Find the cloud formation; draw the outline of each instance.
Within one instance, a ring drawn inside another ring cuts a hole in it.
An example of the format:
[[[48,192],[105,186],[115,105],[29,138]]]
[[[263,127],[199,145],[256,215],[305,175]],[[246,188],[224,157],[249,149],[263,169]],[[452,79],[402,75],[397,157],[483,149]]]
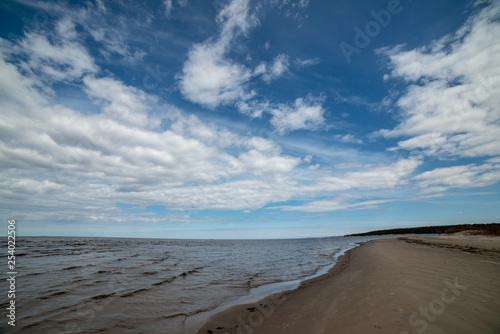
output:
[[[384,79],[395,78],[403,80],[409,85],[395,103],[400,112],[401,123],[392,130],[384,129],[377,132],[388,138],[407,137],[390,150],[404,150],[444,160],[464,158],[486,158],[500,155],[500,102],[500,59],[498,55],[500,51],[500,2],[493,1],[482,7],[478,1],[476,11],[456,33],[445,36],[424,47],[405,51],[403,46],[382,49],[378,52],[388,57],[391,74]],[[478,163],[439,168],[425,172],[415,178],[419,183],[422,193],[442,193],[453,188],[483,187],[495,184],[499,181],[497,165],[485,160]]]
[[[251,11],[248,0],[233,0],[222,9],[216,18],[221,31],[217,37],[192,46],[189,52],[181,73],[178,77],[180,90],[184,97],[190,101],[214,110],[218,105],[237,105],[238,110],[252,117],[260,117],[265,110],[273,115],[271,123],[280,133],[301,129],[315,129],[324,121],[323,116],[324,111],[321,106],[306,105],[303,98],[296,98],[294,107],[290,108],[285,104],[276,105],[275,108],[268,109],[269,103],[256,100],[251,100],[257,93],[250,88],[250,81],[259,75],[268,84],[280,77],[289,69],[290,63],[289,57],[284,54],[277,55],[271,63],[261,62],[254,70],[227,57],[235,37],[246,35],[259,24],[256,14]],[[307,7],[308,2],[292,3],[292,6]],[[299,61],[302,66],[314,64],[313,60]]]
[[[306,99],[300,98],[296,99],[293,105],[279,104],[269,110],[269,113],[272,114],[271,123],[276,129],[280,133],[282,134],[286,132],[302,129],[314,130],[323,125],[325,121],[324,116],[325,111],[322,106],[323,98],[315,98],[309,97]]]
[[[248,33],[251,28],[258,24],[258,20],[250,13],[249,0],[234,0],[224,7],[216,18],[221,28],[220,34],[215,41],[211,39],[193,46],[189,52],[181,74],[179,78],[181,93],[189,100],[212,109],[221,104],[228,104],[240,100],[245,100],[252,96],[246,85],[252,76],[252,71],[243,65],[235,63],[227,57],[227,53],[234,38],[239,35]]]
[[[29,33],[20,41],[19,45],[15,45],[8,43],[3,43],[7,50],[10,48],[10,52],[16,54],[21,54],[27,58],[30,65],[29,69],[37,74],[45,80],[54,81],[71,81],[79,78],[83,75],[89,73],[96,73],[98,68],[93,59],[82,45],[72,40],[73,34],[68,30],[64,30],[63,39],[55,35],[48,37],[35,32]]]
[[[490,159],[487,163],[479,165],[472,164],[459,166],[437,168],[433,170],[425,172],[415,177],[415,179],[419,181],[419,185],[422,189],[421,192],[424,193],[443,192],[449,189],[458,188],[463,188],[486,187],[498,183],[500,180],[500,169],[499,158],[494,159]]]
[[[180,79],[180,89],[183,95],[189,100],[213,109],[221,104],[228,104],[240,100],[245,100],[253,96],[246,85],[252,75],[251,71],[243,66],[225,58],[225,53],[226,45],[220,43],[214,44],[209,42],[195,45],[190,51]]]
[[[55,49],[53,45],[44,42],[41,50],[29,34],[18,46],[2,39],[0,91],[3,114],[0,123],[2,142],[0,149],[5,188],[3,196],[10,199],[11,208],[16,209],[21,204],[15,199],[22,195],[26,202],[38,203],[35,209],[53,211],[55,215],[65,212],[76,220],[88,210],[100,212],[116,212],[115,204],[120,202],[140,205],[159,204],[172,210],[201,209],[235,210],[261,207],[276,200],[288,200],[294,193],[282,190],[291,183],[290,174],[300,163],[300,158],[283,155],[280,148],[273,142],[259,137],[239,135],[226,129],[202,122],[195,115],[186,115],[174,107],[159,104],[156,97],[114,78],[103,76],[95,66],[82,66],[81,57],[71,57],[74,49],[84,50],[79,44]],[[58,67],[63,65],[69,70],[66,78],[81,83],[81,89],[101,112],[84,114],[53,102],[41,87],[40,77],[47,72],[37,71],[44,66]],[[33,53],[28,63],[18,56]],[[23,129],[23,137],[15,135],[16,129]],[[57,45],[67,45],[63,35]],[[161,127],[164,120],[170,125],[166,128]],[[44,37],[37,36],[37,41],[47,41]],[[86,64],[95,64],[90,57]],[[42,200],[36,200],[41,196],[47,196]],[[60,207],[63,199],[66,204]]]
[[[214,125],[202,122],[195,115],[187,115],[168,105],[159,105],[157,98],[137,88],[129,86],[114,78],[80,71],[81,89],[99,109],[98,113],[83,114],[70,108],[51,102],[50,97],[40,90],[37,78],[25,75],[19,69],[31,66],[19,59],[17,66],[6,60],[14,54],[2,54],[0,69],[3,74],[0,81],[2,108],[5,112],[0,122],[2,141],[0,151],[4,180],[3,194],[13,209],[20,209],[19,195],[25,199],[24,203],[34,203],[34,209],[44,212],[43,217],[64,213],[67,220],[104,219],[111,221],[125,219],[116,203],[131,203],[142,206],[159,205],[173,211],[194,210],[255,210],[273,203],[287,201],[299,195],[358,188],[384,188],[394,186],[410,173],[401,166],[402,162],[392,166],[378,167],[371,172],[353,172],[337,177],[323,173],[317,184],[303,184],[295,178],[303,159],[283,154],[282,149],[271,140],[253,136],[244,136]],[[277,104],[268,109],[279,132],[305,128],[311,129],[322,124],[324,111],[320,99],[297,99],[293,105]],[[171,221],[174,216],[168,215],[162,220],[155,216],[135,215],[146,222]],[[15,136],[15,130],[23,128],[23,136]],[[351,204],[350,208],[369,207],[363,204]],[[162,128],[162,120],[168,120],[169,127]],[[36,219],[27,212],[25,218]],[[2,40],[2,45],[7,45],[8,41]]]
[[[289,60],[287,56],[283,54],[279,54],[281,55],[276,56],[271,66],[267,66],[264,62],[255,70],[258,74],[262,73],[262,77],[265,82],[269,83],[274,80],[281,76],[282,74],[288,70],[289,64]]]
[[[146,13],[135,32],[127,29],[128,6],[115,16],[115,7],[101,2],[73,5],[53,13],[44,27],[31,27],[15,40],[0,39],[0,152],[2,213],[15,214],[26,221],[66,223],[84,226],[89,222],[155,224],[216,222],[241,221],[238,211],[263,216],[277,214],[283,221],[299,212],[357,211],[395,206],[400,201],[441,195],[465,189],[495,186],[500,180],[499,104],[500,88],[500,29],[497,2],[480,6],[459,31],[412,51],[403,46],[385,48],[378,52],[388,60],[389,72],[385,79],[396,83],[395,93],[378,106],[360,90],[345,98],[323,87],[346,84],[351,78],[329,71],[331,58],[283,47],[273,37],[257,38],[265,10],[247,0],[233,0],[203,18],[218,30],[215,34],[195,32],[173,38],[170,31],[155,30],[147,53],[136,44],[140,32],[156,27],[183,25],[181,10],[192,10],[185,0],[173,0],[154,5],[162,14]],[[270,1],[264,4],[293,23],[302,22],[309,1]],[[396,111],[396,124],[360,140],[359,134],[373,131],[372,116],[387,106]],[[212,212],[201,218],[198,213],[207,210],[234,211],[217,220]],[[173,71],[157,80],[150,69],[168,68]],[[158,45],[168,40],[172,53],[167,56]],[[145,72],[155,85],[146,85]],[[128,66],[144,59],[144,66]]]
[[[454,34],[445,36],[427,46],[405,52],[402,46],[379,51],[388,57],[391,70],[391,77],[404,79],[409,85],[408,90],[397,100],[396,105],[402,112],[400,124],[394,129],[379,131],[384,136],[390,138],[405,136],[409,138],[399,142],[397,148],[413,151],[420,151],[429,156],[444,157],[472,157],[495,156],[500,154],[500,99],[500,59],[498,55],[500,51],[500,4],[495,0],[490,5],[480,10],[467,21],[465,25]]]

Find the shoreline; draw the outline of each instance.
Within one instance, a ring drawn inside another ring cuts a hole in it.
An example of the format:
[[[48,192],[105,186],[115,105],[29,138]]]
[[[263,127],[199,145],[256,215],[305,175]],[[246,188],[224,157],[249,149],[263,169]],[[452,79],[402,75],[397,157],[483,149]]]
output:
[[[223,305],[221,310],[209,316],[206,322],[193,333],[200,334],[217,334],[222,333],[227,334],[238,333],[254,333],[254,327],[260,327],[261,318],[266,318],[274,312],[275,307],[284,303],[288,296],[333,276],[348,266],[351,251],[362,246],[364,242],[346,251],[342,255],[338,256],[334,265],[326,273],[301,281],[295,288],[266,295],[259,299],[249,303],[237,303],[233,305],[229,303],[230,306]],[[237,322],[235,326],[231,326],[236,321]]]
[[[500,284],[497,279],[500,275],[500,237],[488,237],[478,236],[457,238],[453,236],[435,240],[437,236],[393,238],[368,241],[338,257],[336,264],[326,274],[303,281],[296,289],[269,295],[262,299],[251,303],[232,306],[209,317],[196,333],[201,334],[216,334],[249,333],[255,334],[302,333],[382,333],[387,332],[404,334],[417,332],[444,333],[449,330],[455,333],[496,333],[500,328],[500,321],[496,320],[500,312]]]
[[[358,247],[366,241],[353,243],[352,247],[342,250],[334,256],[333,263],[320,268],[316,273],[304,278],[301,278],[291,281],[272,283],[256,287],[247,295],[241,297],[236,300],[229,302],[209,311],[200,313],[191,318],[186,320],[184,327],[184,334],[194,334],[199,333],[206,324],[214,318],[225,312],[233,312],[241,309],[244,311],[238,313],[244,313],[247,305],[252,305],[266,301],[270,301],[278,299],[283,295],[289,294],[296,290],[303,288],[304,284],[311,284],[316,281],[329,274],[337,265],[340,259],[353,249]],[[264,290],[263,293],[258,290]]]

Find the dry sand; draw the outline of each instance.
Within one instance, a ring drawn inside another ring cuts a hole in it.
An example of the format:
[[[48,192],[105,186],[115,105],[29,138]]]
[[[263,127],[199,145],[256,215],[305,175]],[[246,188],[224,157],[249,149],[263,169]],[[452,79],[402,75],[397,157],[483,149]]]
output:
[[[434,245],[447,248],[457,248],[471,252],[486,252],[491,251],[496,252],[500,252],[500,237],[496,236],[485,236],[469,235],[458,234],[454,235],[444,235],[422,236],[415,236],[403,238],[405,240],[416,243],[423,244]]]
[[[267,297],[258,303],[236,306],[213,316],[197,333],[202,334],[239,333],[258,334],[381,333],[405,334],[410,333],[468,333],[500,333],[500,237],[468,236],[453,237],[426,236],[403,239],[388,239],[368,242],[342,256],[334,268],[327,274],[303,283],[300,288],[290,292]]]

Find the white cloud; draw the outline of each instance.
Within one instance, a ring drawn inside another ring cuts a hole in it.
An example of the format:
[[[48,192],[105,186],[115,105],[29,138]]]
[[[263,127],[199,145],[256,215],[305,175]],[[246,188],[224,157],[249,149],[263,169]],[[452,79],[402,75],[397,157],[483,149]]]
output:
[[[150,105],[156,102],[155,98],[146,94],[142,91],[136,88],[127,86],[115,79],[109,78],[105,78],[85,77],[83,81],[85,85],[85,92],[92,98],[96,100],[103,105],[103,110],[110,118],[131,126],[147,127],[150,120],[148,117],[148,112],[150,109]]]
[[[421,165],[421,159],[414,157],[384,164],[373,153],[369,159],[377,160],[378,165],[349,165],[349,171],[338,171],[323,163],[328,158],[339,163],[359,155],[358,151],[339,151],[302,142],[304,152],[315,155],[302,158],[285,154],[275,141],[255,136],[238,134],[229,129],[205,122],[193,115],[187,115],[171,106],[159,104],[159,99],[100,71],[91,56],[80,43],[74,21],[64,19],[58,22],[59,35],[56,39],[40,34],[27,35],[16,47],[0,39],[0,105],[2,112],[0,123],[0,138],[1,194],[7,201],[2,212],[23,212],[29,202],[30,211],[24,214],[33,221],[73,221],[84,222],[90,219],[121,222],[136,219],[146,223],[169,222],[190,220],[187,215],[176,213],[163,217],[151,213],[125,216],[115,203],[132,203],[140,206],[159,205],[171,210],[255,210],[274,203],[297,199],[311,198],[311,202],[296,209],[306,211],[326,211],[374,208],[391,200],[379,197],[372,199],[356,195],[340,197],[331,194],[348,190],[354,193],[384,189],[394,189],[408,182],[408,177]],[[238,102],[239,110],[253,117],[268,116],[277,132],[282,133],[303,129],[314,130],[326,127],[323,97],[299,98],[289,103],[259,102],[251,99],[246,84],[256,73],[226,58],[228,45],[235,35],[248,33],[257,22],[248,13],[248,2],[236,1],[230,3],[218,17],[222,30],[218,40],[209,40],[192,48],[184,68],[185,74],[180,83],[190,83],[186,89],[198,103],[213,107],[223,103]],[[96,104],[92,112],[80,112],[59,103],[57,90],[48,95],[41,89],[44,83],[48,92],[51,88],[41,79],[48,74],[54,79],[66,81],[75,92],[87,94],[81,102]],[[288,56],[278,56],[268,72],[277,77],[288,69]],[[494,179],[496,175],[478,171],[470,180],[488,184],[486,178]],[[431,183],[431,176],[417,179],[424,188],[450,186]],[[350,134],[338,137],[340,141],[360,142]],[[350,155],[339,160],[340,153]],[[280,206],[284,210],[293,210],[289,207]]]
[[[320,166],[320,164],[315,164],[317,165],[312,165],[308,166],[308,170],[317,170]]]
[[[97,216],[111,221],[119,210],[114,206],[118,202],[145,205],[158,204],[170,209],[217,209],[232,210],[258,208],[275,201],[287,200],[294,195],[292,172],[302,162],[300,158],[283,155],[280,148],[272,141],[257,137],[245,137],[218,126],[202,123],[195,115],[187,116],[166,106],[157,105],[156,98],[112,78],[87,76],[83,80],[82,88],[101,108],[102,113],[82,114],[64,106],[52,103],[37,87],[39,81],[21,74],[21,68],[30,67],[20,59],[17,67],[4,59],[9,56],[2,52],[0,62],[0,101],[3,114],[0,123],[0,158],[2,170],[2,197],[8,199],[9,212],[22,212],[30,202],[37,215],[25,214],[31,220],[48,219],[63,215],[66,221],[88,221],[89,213],[103,212]],[[170,125],[166,130],[156,127],[156,120],[150,115],[163,112]],[[145,223],[156,220],[140,216]],[[23,129],[23,136],[16,135],[16,129]]]
[[[229,59],[227,55],[232,42],[236,36],[248,34],[259,22],[254,13],[250,10],[248,0],[233,0],[222,9],[217,17],[217,21],[222,28],[217,38],[196,44],[189,50],[187,59],[183,67],[182,73],[178,76],[180,91],[186,99],[212,109],[220,105],[235,105],[240,112],[253,118],[260,117],[265,113],[271,114],[271,125],[281,134],[291,131],[302,129],[316,130],[325,124],[323,98],[298,98],[292,103],[283,103],[273,104],[265,100],[250,100],[255,96],[255,92],[250,89],[249,84],[254,77],[261,76],[264,81],[269,83],[283,75],[289,68],[290,64],[289,57],[284,54],[280,54],[274,58],[271,64],[263,62],[256,66],[253,71],[243,65]],[[293,3],[292,7],[307,7],[308,2]],[[315,62],[314,60],[302,61],[303,65],[309,65]]]
[[[282,74],[288,70],[289,64],[288,56],[284,55],[285,54],[280,54],[274,59],[272,64],[268,70],[267,65],[263,64],[259,65],[255,72],[263,74],[262,78],[267,84],[281,76]]]
[[[283,12],[284,16],[292,18],[297,21],[300,22],[307,18],[307,14],[305,14],[305,10],[308,6],[311,0],[278,0],[277,2],[279,7]]]
[[[234,62],[226,57],[227,50],[235,36],[248,33],[251,28],[258,24],[258,20],[250,12],[248,0],[234,0],[224,7],[216,18],[221,27],[221,32],[216,41],[211,39],[199,44],[195,44],[188,53],[188,58],[179,77],[181,93],[190,101],[212,108],[216,107],[221,104],[229,104],[239,100],[245,100],[253,96],[245,85],[252,78],[252,71],[240,64]]]
[[[163,5],[165,9],[165,16],[167,16],[168,17],[175,8],[174,4],[172,3],[175,1],[171,0],[164,0],[163,3]],[[187,4],[187,0],[178,0],[177,3],[177,5],[181,7],[185,7]]]
[[[97,7],[100,12],[106,12],[107,10],[107,9],[103,2],[101,1],[103,0],[96,0]]]
[[[298,4],[300,6],[298,7],[306,8],[309,4],[310,0],[300,0]]]
[[[425,172],[415,177],[418,181],[423,193],[443,192],[451,188],[464,188],[483,187],[492,185],[500,181],[500,164],[496,163],[485,163],[487,164],[477,165],[473,164],[449,167],[439,168]]]
[[[147,54],[144,50],[133,50],[127,43],[123,32],[117,29],[111,27],[95,26],[91,22],[86,28],[94,39],[104,47],[99,50],[104,57],[109,60],[112,59],[110,55],[118,55],[127,62],[131,64],[136,64],[142,60]]]
[[[274,207],[286,211],[323,212],[328,212],[344,210],[350,210],[371,209],[379,207],[382,204],[395,201],[392,199],[379,199],[375,194],[372,199],[367,200],[367,196],[368,191],[374,191],[386,189],[394,189],[408,183],[408,179],[423,162],[417,157],[411,157],[407,159],[401,159],[394,163],[389,165],[375,166],[360,166],[359,170],[341,173],[333,171],[326,171],[318,172],[314,176],[314,182],[307,182],[297,186],[297,192],[305,194],[324,194],[328,194],[328,199],[314,200],[308,203],[302,205],[292,206],[287,205]]]
[[[144,58],[147,54],[144,50],[131,46],[130,41],[131,39],[129,26],[133,24],[139,24],[129,17],[125,19],[124,17],[115,11],[109,11],[101,0],[95,3],[87,2],[85,6],[73,7],[66,7],[64,10],[64,15],[57,23],[57,30],[61,38],[65,39],[76,35],[75,27],[78,26],[79,30],[89,34],[99,46],[96,50],[104,57],[100,58],[109,62],[113,62],[117,60],[124,61],[130,64],[136,64]],[[59,18],[60,12],[56,11],[52,15]],[[69,33],[64,29],[70,27]],[[85,35],[80,33],[80,38]]]
[[[302,129],[315,130],[324,125],[325,120],[324,115],[325,111],[322,106],[323,100],[322,98],[315,98],[309,97],[305,99],[301,98],[296,99],[293,105],[281,104],[274,106],[268,112],[272,114],[271,123],[276,129],[280,133]]]
[[[324,212],[343,211],[374,209],[379,208],[383,204],[395,201],[393,200],[384,199],[382,200],[361,200],[356,196],[350,196],[346,195],[344,196],[340,196],[336,198],[316,201],[311,202],[304,205],[292,206],[286,206],[276,207],[286,211],[316,212]]]
[[[188,59],[184,65],[183,71],[180,77],[180,89],[182,94],[191,101],[201,104],[210,108],[214,108],[221,104],[227,104],[239,100],[245,100],[251,97],[251,93],[247,90],[246,84],[250,79],[252,75],[251,71],[242,65],[234,63],[224,57],[225,49],[225,45],[219,44],[206,43],[195,45],[190,51],[188,55]]]
[[[254,27],[259,24],[259,22],[256,16],[250,12],[249,0],[233,0],[221,10],[217,17],[217,22],[222,25],[222,30],[220,36],[220,41],[224,44],[229,44],[235,36],[239,35],[240,33],[245,35]]]
[[[407,183],[406,178],[416,170],[423,162],[417,157],[411,157],[407,159],[401,159],[394,163],[389,165],[375,166],[363,166],[363,170],[348,172],[338,175],[324,175],[318,179],[318,184],[316,190],[320,189],[324,191],[340,191],[354,189],[364,189],[368,190],[377,189],[387,189],[396,187]]]
[[[62,19],[57,22],[56,28],[58,35],[62,37],[65,40],[72,40],[76,39],[77,35],[76,28],[74,22],[68,17],[63,17]]]
[[[165,7],[165,15],[168,16],[169,16],[172,11],[174,7],[173,6],[173,0],[164,0],[163,3]]]
[[[363,140],[357,138],[351,134],[348,134],[344,135],[335,135],[334,138],[339,141],[344,143],[353,144],[363,144]]]
[[[240,112],[253,118],[260,117],[265,113],[272,115],[270,121],[277,132],[281,134],[297,130],[316,130],[325,126],[325,117],[324,119],[325,110],[322,105],[324,101],[324,97],[315,97],[309,96],[305,98],[298,98],[292,103],[271,103],[268,101],[262,101],[252,100],[239,102],[236,106]]]
[[[143,24],[143,22],[135,21],[129,17],[126,18],[116,11],[109,11],[101,0],[93,2],[87,2],[82,6],[64,6],[62,3],[38,2],[29,1],[22,4],[32,7],[44,15],[48,15],[51,19],[41,25],[33,25],[29,22],[30,29],[28,34],[35,35],[42,35],[50,41],[54,46],[69,45],[69,46],[76,45],[76,42],[81,42],[88,37],[87,32],[97,42],[98,46],[96,49],[108,61],[117,61],[114,57],[118,55],[120,59],[132,64],[136,64],[146,56],[146,52],[136,47],[130,46],[130,25],[135,24]],[[82,52],[82,56],[86,56],[87,52]],[[82,44],[78,44],[80,48]]]
[[[79,79],[85,74],[90,73],[95,73],[99,69],[85,48],[76,42],[65,40],[59,40],[55,42],[51,42],[47,37],[36,33],[28,33],[25,38],[20,41],[19,45],[12,45],[13,52],[17,53],[21,53],[28,57],[31,70],[43,75],[47,79],[54,81],[72,80]],[[66,33],[71,37],[71,32]]]
[[[449,35],[432,43],[428,46],[404,52],[401,47],[382,50],[389,58],[392,69],[391,77],[401,78],[411,84],[396,103],[402,113],[401,122],[395,129],[379,131],[386,137],[398,137],[405,136],[410,138],[399,142],[397,148],[413,151],[421,151],[428,155],[442,157],[470,157],[493,156],[500,154],[500,98],[500,57],[500,30],[499,1],[492,1],[488,6],[472,16],[462,28],[453,35]]]
[[[301,59],[299,58],[295,60],[295,65],[299,67],[306,67],[316,65],[320,63],[321,63],[321,59],[316,57],[316,58],[305,59]]]
[[[82,89],[99,104],[102,113],[84,114],[51,102],[36,87],[38,81],[22,74],[20,68],[30,65],[21,62],[16,66],[6,61],[3,52],[0,63],[2,74],[0,79],[1,105],[4,112],[0,121],[0,158],[2,170],[2,197],[8,199],[9,212],[23,213],[28,202],[32,211],[25,212],[23,218],[32,221],[43,219],[54,221],[90,221],[94,219],[111,222],[123,222],[131,219],[145,223],[166,223],[187,218],[182,215],[159,216],[152,214],[125,215],[115,203],[131,203],[142,206],[161,205],[170,210],[253,210],[301,196],[344,189],[367,189],[386,188],[404,183],[402,179],[412,171],[417,162],[410,159],[387,166],[368,168],[373,171],[350,172],[331,176],[332,172],[316,170],[317,165],[301,167],[302,159],[283,154],[281,148],[269,139],[242,136],[227,129],[204,123],[193,115],[187,116],[177,110],[158,105],[154,97],[112,78],[89,76],[84,77]],[[170,125],[165,129],[156,128],[150,119],[153,109],[156,113],[162,110]],[[314,99],[304,99],[289,107],[292,114],[306,108],[315,108]],[[375,207],[378,202],[363,201],[349,204],[351,209]],[[299,122],[286,123],[287,130],[306,126],[311,118],[305,117]],[[319,177],[312,183],[299,181],[300,168],[310,177]],[[23,128],[23,136],[15,136],[16,129]],[[307,156],[303,161],[312,161]]]
[[[240,112],[244,114],[253,118],[260,117],[261,117],[263,113],[268,111],[270,107],[270,103],[268,101],[260,102],[259,102],[255,100],[250,100],[252,101],[244,101],[238,102],[236,106]]]

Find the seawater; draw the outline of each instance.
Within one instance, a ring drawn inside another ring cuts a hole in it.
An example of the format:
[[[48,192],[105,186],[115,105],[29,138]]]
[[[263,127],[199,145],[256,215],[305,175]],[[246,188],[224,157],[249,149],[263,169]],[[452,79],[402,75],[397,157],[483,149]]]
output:
[[[362,242],[375,239],[374,237],[344,237],[274,240],[185,240],[62,237],[25,237],[16,239],[16,327],[8,326],[6,321],[1,321],[0,333],[140,333],[187,334],[196,332],[197,321],[226,305],[256,299],[263,295],[297,286],[302,280],[325,272],[333,266],[338,255]],[[0,293],[0,306],[5,312],[8,302],[6,293]],[[8,290],[5,278],[3,291]],[[7,248],[4,239],[1,246]]]

